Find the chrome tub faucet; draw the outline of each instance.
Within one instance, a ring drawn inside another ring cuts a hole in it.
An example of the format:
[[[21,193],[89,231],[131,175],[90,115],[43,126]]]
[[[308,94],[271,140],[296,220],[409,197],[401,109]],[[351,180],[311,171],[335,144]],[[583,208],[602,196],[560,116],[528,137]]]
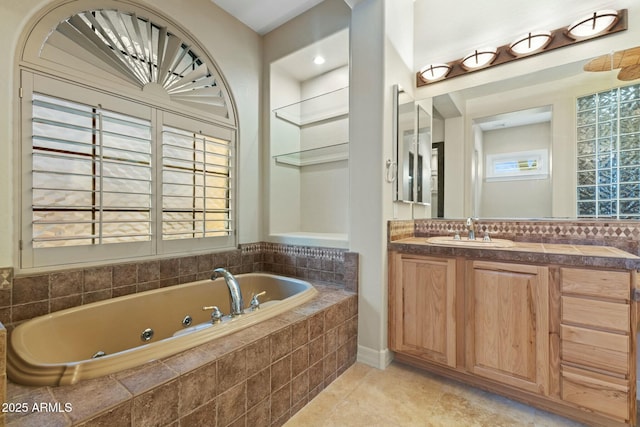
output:
[[[240,315],[244,313],[244,304],[240,286],[236,279],[230,272],[223,268],[216,268],[213,273],[211,279],[213,280],[218,277],[218,275],[223,277],[226,283],[230,293],[231,301],[231,316],[236,316]]]

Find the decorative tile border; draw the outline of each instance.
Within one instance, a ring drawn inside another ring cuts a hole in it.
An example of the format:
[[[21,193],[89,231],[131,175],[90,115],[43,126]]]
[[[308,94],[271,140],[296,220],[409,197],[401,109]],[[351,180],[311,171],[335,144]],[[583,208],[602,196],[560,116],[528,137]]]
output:
[[[308,257],[326,259],[337,261],[343,261],[346,250],[342,249],[332,248],[302,246],[265,242],[259,242],[243,245],[241,245],[240,248],[243,254],[267,252],[277,253],[290,256],[303,257]]]
[[[491,233],[500,233],[504,235],[523,236],[536,236],[554,239],[559,237],[566,238],[588,239],[595,237],[629,238],[635,240],[640,240],[640,223],[635,221],[571,220],[525,221],[516,220],[510,221],[501,220],[497,221],[489,220],[485,221],[481,220],[477,223],[481,231],[487,230]],[[438,220],[417,220],[415,224],[415,232],[418,236],[422,234],[445,233],[450,230],[465,231],[464,221]]]

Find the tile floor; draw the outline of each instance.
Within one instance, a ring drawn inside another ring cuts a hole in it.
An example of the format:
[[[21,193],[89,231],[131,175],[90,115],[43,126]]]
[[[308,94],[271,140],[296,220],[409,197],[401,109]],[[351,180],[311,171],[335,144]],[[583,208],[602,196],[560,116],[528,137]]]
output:
[[[517,426],[545,427],[558,426],[582,426],[582,424],[512,401],[503,397],[463,385],[401,364],[393,363],[384,371],[356,363],[317,396],[287,422],[284,427],[311,427],[315,426],[330,427],[368,427],[387,426],[418,427]]]

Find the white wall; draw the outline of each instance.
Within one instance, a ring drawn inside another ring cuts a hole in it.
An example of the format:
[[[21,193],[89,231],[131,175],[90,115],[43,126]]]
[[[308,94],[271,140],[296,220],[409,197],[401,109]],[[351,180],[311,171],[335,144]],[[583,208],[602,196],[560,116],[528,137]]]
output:
[[[358,359],[368,364],[381,367],[384,363],[385,336],[383,326],[386,319],[385,300],[386,279],[383,252],[383,185],[381,169],[383,156],[385,83],[384,78],[384,14],[384,0],[363,0],[352,11],[351,30],[350,167],[351,210],[350,221],[350,248],[360,254],[358,341]]]
[[[460,166],[465,164],[465,156],[464,121],[463,117],[453,117],[445,120],[445,140],[444,149],[445,153],[444,202],[444,218],[462,218],[464,215],[464,205],[465,183],[469,186],[471,181],[466,181],[466,176]]]
[[[313,165],[302,168],[300,177],[301,195],[300,200],[301,222],[301,230],[310,232],[348,234],[349,194],[349,169],[347,160],[339,161]],[[349,120],[347,116],[306,126],[301,131],[301,149],[308,149],[330,145],[345,143],[349,141]],[[302,99],[307,99],[338,90],[349,86],[349,67],[345,66],[308,80],[302,83]],[[349,100],[340,93],[336,98]],[[333,101],[326,108],[333,109]]]
[[[308,166],[303,169],[300,180],[301,192],[300,202],[301,216],[301,232],[348,234],[349,194],[349,173],[348,160],[339,161]]]
[[[347,87],[349,86],[349,66],[346,65],[309,79],[301,83],[301,95],[302,99],[308,99],[325,93],[328,91],[332,91]]]
[[[360,254],[360,267],[358,360],[383,369],[389,362],[391,357],[387,345],[387,273],[386,236],[387,221],[395,216],[410,218],[410,205],[392,203],[392,184],[385,181],[385,161],[392,158],[393,143],[392,108],[393,85],[397,84],[410,90],[414,87],[412,73],[407,65],[412,63],[412,58],[404,56],[392,46],[406,43],[412,45],[411,31],[405,32],[401,28],[412,25],[413,2],[409,0],[364,0],[357,3],[352,10],[351,25],[350,178],[350,248]]]
[[[349,86],[349,67],[346,65],[300,83],[301,93],[301,100],[313,99],[312,103],[304,103],[311,114],[320,111],[330,111],[343,106],[343,102],[348,103],[348,92],[338,91]],[[348,117],[340,117],[325,121],[321,121],[301,128],[301,149],[305,150],[330,145],[349,142],[349,122]]]
[[[433,125],[433,135],[432,137],[433,141],[431,142],[440,142],[444,141],[445,138],[444,119],[440,118],[441,117],[434,116],[433,121],[432,119]]]
[[[473,207],[471,216],[476,217],[480,217],[480,210],[481,200],[484,198],[482,180],[484,176],[484,133],[479,126],[472,126],[473,142],[473,151],[471,167],[471,172],[472,182],[471,180],[472,204]],[[464,178],[464,173],[459,175]]]
[[[258,35],[208,0],[191,0],[188,8],[181,2],[170,0],[141,0],[187,30],[193,37],[199,40],[216,62],[227,81],[236,103],[239,122],[239,165],[240,173],[238,197],[239,225],[239,242],[252,242],[260,239],[259,219],[262,203],[259,188],[261,151],[259,141],[259,106],[261,75],[261,43]],[[32,19],[39,14],[42,8],[50,8],[68,1],[22,0],[18,1],[3,1],[0,5],[0,34],[4,48],[0,54],[0,71],[4,77],[0,83],[0,153],[0,189],[0,235],[6,236],[0,243],[0,266],[17,266],[17,254],[18,224],[14,208],[18,202],[14,193],[15,178],[12,159],[18,136],[17,131],[18,91],[19,83],[16,79],[18,51],[21,47],[20,37],[32,24]]]
[[[300,197],[300,169],[294,166],[277,164],[274,156],[300,151],[300,128],[294,124],[275,117],[274,109],[283,108],[297,113],[300,109],[299,105],[295,105],[301,98],[300,83],[279,67],[272,65],[269,83],[272,95],[269,102],[270,132],[269,144],[263,144],[263,153],[270,165],[270,174],[264,177],[264,180],[269,182],[270,196],[265,202],[265,207],[269,209],[271,221],[270,228],[271,233],[282,233],[299,229],[301,224],[299,201]]]

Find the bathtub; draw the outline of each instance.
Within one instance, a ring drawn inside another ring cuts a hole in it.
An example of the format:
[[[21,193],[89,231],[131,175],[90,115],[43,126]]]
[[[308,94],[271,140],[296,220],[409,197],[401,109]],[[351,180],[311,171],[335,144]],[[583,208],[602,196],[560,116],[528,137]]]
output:
[[[148,291],[89,304],[35,318],[17,326],[10,336],[7,357],[7,375],[14,382],[27,385],[69,385],[85,379],[95,378],[137,366],[150,361],[164,358],[271,318],[313,298],[318,292],[310,283],[293,278],[261,273],[236,275],[246,306],[254,295],[266,291],[260,299],[261,307],[256,311],[245,310],[246,314],[232,318],[225,318],[222,323],[211,324],[211,310],[203,311],[203,306],[217,306],[227,315],[230,310],[230,295],[224,279],[205,280]]]

